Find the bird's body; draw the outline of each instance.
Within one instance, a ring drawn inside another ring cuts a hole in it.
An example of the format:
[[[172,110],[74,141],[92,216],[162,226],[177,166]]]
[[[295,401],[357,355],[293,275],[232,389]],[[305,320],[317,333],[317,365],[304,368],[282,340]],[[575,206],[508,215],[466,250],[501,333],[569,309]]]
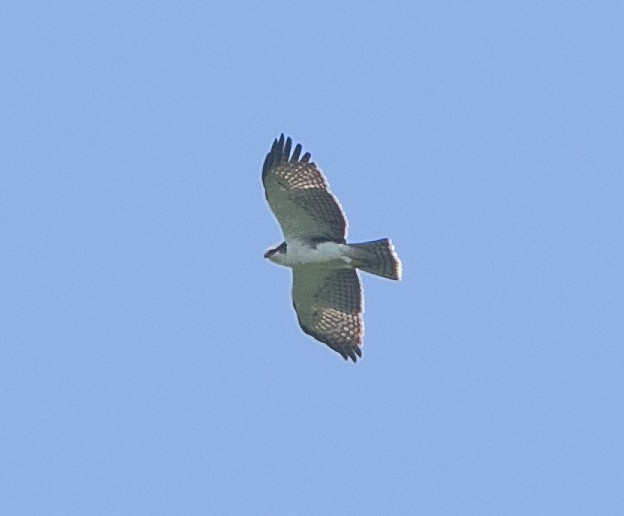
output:
[[[297,145],[291,155],[292,141],[282,134],[279,140],[275,140],[264,164],[262,177],[267,200],[283,230],[285,241],[265,253],[265,257],[277,264],[293,269],[293,303],[300,325],[305,332],[334,349],[346,359],[356,360],[362,356],[361,349],[364,327],[362,318],[364,306],[361,284],[357,268],[393,280],[400,279],[402,270],[401,263],[390,240],[385,239],[357,244],[346,244],[347,221],[341,206],[331,192],[322,171],[310,160],[310,153],[301,156],[301,145]]]
[[[317,244],[299,240],[290,240],[283,248],[267,257],[271,261],[280,265],[293,268],[303,266],[319,266],[333,268],[349,268],[353,260],[348,255],[348,245],[331,241],[321,242]]]

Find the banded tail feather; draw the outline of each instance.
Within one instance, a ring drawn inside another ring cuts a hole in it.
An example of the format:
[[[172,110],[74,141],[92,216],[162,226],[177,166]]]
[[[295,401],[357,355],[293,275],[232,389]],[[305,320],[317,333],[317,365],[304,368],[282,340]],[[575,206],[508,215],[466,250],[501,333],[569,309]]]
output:
[[[374,241],[356,244],[349,244],[349,248],[353,251],[352,256],[355,265],[360,269],[375,275],[395,280],[400,280],[402,273],[402,265],[400,260],[390,239],[382,239]]]

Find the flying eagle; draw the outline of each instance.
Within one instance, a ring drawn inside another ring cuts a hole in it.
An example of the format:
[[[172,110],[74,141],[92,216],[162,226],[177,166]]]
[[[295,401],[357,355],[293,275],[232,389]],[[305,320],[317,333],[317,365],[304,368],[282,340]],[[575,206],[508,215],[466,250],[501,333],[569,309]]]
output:
[[[302,330],[337,352],[346,360],[351,359],[354,363],[362,354],[361,348],[364,331],[363,315],[364,305],[362,288],[357,269],[394,280],[401,279],[402,267],[391,240],[385,239],[356,244],[347,244],[347,219],[339,202],[331,192],[324,174],[311,159],[310,153],[301,154],[303,148],[299,143],[291,154],[292,140],[282,135],[274,143],[264,162],[262,177],[266,198],[283,231],[285,242],[266,251],[264,257],[277,264],[292,268],[293,272],[292,300]]]

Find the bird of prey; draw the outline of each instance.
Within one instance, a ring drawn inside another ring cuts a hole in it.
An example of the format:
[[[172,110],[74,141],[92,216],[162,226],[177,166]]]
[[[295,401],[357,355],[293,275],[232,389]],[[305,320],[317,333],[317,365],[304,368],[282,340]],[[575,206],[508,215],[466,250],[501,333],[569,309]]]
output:
[[[340,354],[346,360],[356,361],[362,354],[361,348],[364,330],[363,318],[364,304],[362,288],[357,269],[394,280],[401,279],[402,266],[391,241],[387,239],[355,244],[347,244],[347,219],[339,202],[329,189],[328,183],[322,171],[311,159],[310,153],[302,154],[302,147],[299,143],[292,152],[292,140],[282,134],[274,143],[264,162],[262,176],[267,201],[282,229],[284,242],[266,251],[264,257],[277,264],[293,268],[292,301],[302,330]]]

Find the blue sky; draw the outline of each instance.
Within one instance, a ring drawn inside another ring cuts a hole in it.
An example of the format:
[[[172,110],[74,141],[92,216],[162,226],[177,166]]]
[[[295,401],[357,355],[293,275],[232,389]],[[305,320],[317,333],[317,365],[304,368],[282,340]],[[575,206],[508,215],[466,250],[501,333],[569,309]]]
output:
[[[2,509],[12,515],[399,514],[620,514],[624,509],[624,143],[624,8],[620,2],[5,2],[0,9],[0,235],[0,452]],[[284,132],[303,144],[328,176],[349,217],[352,242],[391,236],[405,265],[400,284],[365,275],[367,329],[363,359],[354,366],[301,332],[291,307],[289,271],[262,260],[264,249],[281,241],[280,231],[265,203],[260,180],[261,164],[274,138]]]

